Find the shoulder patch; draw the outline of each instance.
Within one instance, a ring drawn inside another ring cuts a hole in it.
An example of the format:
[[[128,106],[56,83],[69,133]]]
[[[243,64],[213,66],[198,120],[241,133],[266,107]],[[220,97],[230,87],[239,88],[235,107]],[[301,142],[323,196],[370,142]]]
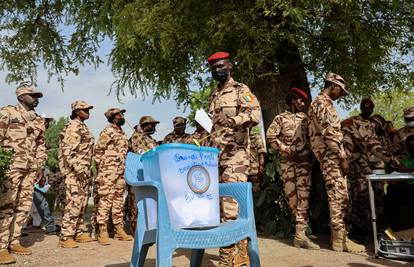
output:
[[[250,92],[243,94],[243,99],[247,102],[252,102],[254,99],[254,95]]]
[[[105,145],[107,144],[109,140],[109,136],[106,134],[105,133],[101,134],[101,135],[98,142],[99,142],[100,145]]]

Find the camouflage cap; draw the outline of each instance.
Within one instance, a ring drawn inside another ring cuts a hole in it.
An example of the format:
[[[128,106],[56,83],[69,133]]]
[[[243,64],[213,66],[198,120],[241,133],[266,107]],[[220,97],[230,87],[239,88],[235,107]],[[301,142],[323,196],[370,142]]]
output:
[[[126,112],[126,110],[125,109],[111,108],[107,110],[104,114],[107,119],[111,118],[114,115],[119,113],[122,114]]]
[[[414,117],[414,106],[410,106],[412,107],[407,108],[403,111],[404,115],[404,119],[413,119]]]
[[[177,118],[176,116],[173,120],[173,125],[174,127],[181,124],[186,124],[187,120],[186,118],[179,116]]]
[[[330,72],[326,75],[325,80],[325,81],[329,81],[336,84],[336,85],[340,86],[343,91],[347,94],[349,94],[350,93],[346,90],[345,83],[344,79],[339,75],[331,72]]]
[[[16,96],[18,97],[25,94],[28,94],[37,96],[39,98],[43,97],[43,94],[35,89],[34,85],[30,82],[23,82],[19,84],[19,85],[16,89]]]
[[[93,108],[93,106],[88,104],[84,101],[76,101],[72,103],[71,106],[72,111],[76,110],[80,110],[91,109]]]
[[[160,122],[156,120],[151,116],[142,116],[139,121],[139,125],[149,124],[151,123],[156,124],[160,123]]]

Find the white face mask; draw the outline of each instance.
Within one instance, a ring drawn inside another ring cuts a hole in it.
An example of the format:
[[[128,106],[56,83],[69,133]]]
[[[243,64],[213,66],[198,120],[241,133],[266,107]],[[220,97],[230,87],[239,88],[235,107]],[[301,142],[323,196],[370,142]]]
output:
[[[414,121],[409,121],[411,122],[407,122],[405,123],[407,127],[414,127]]]

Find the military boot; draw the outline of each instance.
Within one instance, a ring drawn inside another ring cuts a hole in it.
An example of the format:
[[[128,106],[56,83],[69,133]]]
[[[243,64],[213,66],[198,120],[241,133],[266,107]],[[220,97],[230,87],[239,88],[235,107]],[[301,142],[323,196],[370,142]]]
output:
[[[7,249],[3,249],[1,250],[0,251],[0,264],[8,264],[15,263],[16,261],[16,259],[11,255]]]
[[[98,243],[102,245],[110,245],[109,237],[107,229],[108,228],[104,225],[99,225],[99,232],[98,239]]]
[[[129,235],[125,232],[122,224],[117,224],[115,228],[116,231],[114,237],[115,238],[119,239],[117,240],[125,241],[129,241],[133,239],[132,236]]]
[[[69,238],[65,239],[60,239],[59,244],[60,247],[65,248],[77,248],[78,246],[77,242],[74,241],[73,238]]]
[[[225,247],[221,247],[219,250],[219,263],[218,267],[232,267],[233,265],[233,261],[236,250],[236,245],[230,245],[232,246]]]
[[[334,251],[356,253],[360,253],[365,251],[366,250],[364,246],[356,243],[352,241],[347,237],[346,233],[347,232],[343,229],[339,230],[332,230],[332,248]]]
[[[33,252],[29,249],[20,245],[21,244],[16,244],[14,245],[10,245],[9,249],[10,253],[16,254],[19,255],[31,255],[32,253]]]
[[[85,233],[82,233],[80,234],[75,237],[75,241],[79,243],[85,243],[93,241],[93,240],[89,235]]]
[[[246,239],[243,240],[236,244],[237,250],[237,252],[234,257],[233,260],[233,267],[240,267],[244,266],[248,267],[250,266],[250,262],[248,252],[248,240]]]
[[[305,230],[306,232],[306,226],[302,224],[297,224],[296,226],[296,230],[294,239],[293,243],[294,247],[301,248],[309,249],[313,249],[317,250],[320,249],[319,245],[316,244],[311,241],[307,236]]]

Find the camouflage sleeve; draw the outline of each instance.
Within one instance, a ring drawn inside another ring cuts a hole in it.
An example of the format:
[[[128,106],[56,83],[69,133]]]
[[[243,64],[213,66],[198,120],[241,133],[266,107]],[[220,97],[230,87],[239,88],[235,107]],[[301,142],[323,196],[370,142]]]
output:
[[[10,113],[3,109],[1,110],[0,111],[0,143],[2,146],[5,136],[6,136],[10,121]]]
[[[95,158],[96,164],[99,168],[100,163],[101,163],[105,153],[105,151],[111,139],[110,135],[104,130],[100,135],[95,147]]]
[[[258,155],[259,154],[264,154],[266,153],[262,138],[260,138],[262,137],[258,134],[255,135],[257,146]]]
[[[275,118],[269,127],[266,134],[266,137],[271,146],[271,147],[280,152],[285,153],[289,150],[289,146],[284,143],[280,138],[282,127],[283,122],[280,116],[276,116]]]
[[[381,141],[377,135],[375,133],[373,128],[370,128],[366,126],[362,128],[359,130],[367,132],[363,135],[365,140],[361,140],[363,141],[362,143],[366,145],[367,149],[368,150],[375,156],[379,159],[387,163],[391,161],[393,156],[391,151],[389,151],[382,145]]]
[[[40,119],[42,120],[37,123],[39,123],[40,133],[36,141],[36,153],[37,169],[39,170],[44,168],[47,158],[47,152],[45,134],[46,129],[45,126],[43,119]]]
[[[346,157],[341,141],[342,142],[343,137],[340,128],[340,124],[336,114],[331,111],[329,107],[326,107],[321,105],[316,110],[317,114],[316,114],[319,121],[319,130],[324,139],[325,142],[328,148],[333,154],[338,155],[339,158],[343,158]]]
[[[250,90],[247,86],[243,86],[240,90],[239,97],[239,110],[237,115],[231,118],[235,122],[232,126],[236,128],[240,127],[244,127],[249,128],[254,126],[258,124],[261,116],[261,112],[260,105],[256,97],[252,94]]]
[[[77,149],[79,146],[81,142],[81,137],[78,131],[77,126],[76,128],[73,124],[69,124],[66,130],[63,135],[63,137],[61,141],[60,147],[62,155],[66,160],[69,166],[67,166],[76,170],[76,166],[78,165],[76,161]]]

